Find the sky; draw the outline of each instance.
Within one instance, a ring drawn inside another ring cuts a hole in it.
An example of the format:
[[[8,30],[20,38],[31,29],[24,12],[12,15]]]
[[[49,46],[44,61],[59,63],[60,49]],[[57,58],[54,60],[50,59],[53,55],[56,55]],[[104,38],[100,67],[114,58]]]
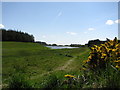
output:
[[[116,2],[3,2],[2,5],[2,24],[0,24],[0,28],[11,29],[26,32],[33,35],[35,37],[35,41],[42,41],[51,44],[55,43],[60,45],[73,44],[85,44],[90,40],[98,39],[102,40],[106,40],[106,38],[113,39],[115,38],[113,37],[118,37],[118,25],[120,20],[118,18],[118,3]]]

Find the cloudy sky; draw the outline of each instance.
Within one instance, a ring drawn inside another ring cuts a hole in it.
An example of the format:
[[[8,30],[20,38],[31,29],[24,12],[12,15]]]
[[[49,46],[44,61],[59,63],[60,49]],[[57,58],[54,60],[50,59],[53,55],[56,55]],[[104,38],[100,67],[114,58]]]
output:
[[[65,44],[72,44],[70,43],[77,44],[84,44],[88,42],[89,40],[96,39],[104,40],[107,38],[113,39],[113,38],[118,36],[118,24],[120,20],[118,20],[118,3],[116,2],[55,2],[15,2],[3,2],[2,5],[2,24],[0,24],[0,28],[11,29],[20,30],[34,35],[36,41],[44,41],[48,43]]]

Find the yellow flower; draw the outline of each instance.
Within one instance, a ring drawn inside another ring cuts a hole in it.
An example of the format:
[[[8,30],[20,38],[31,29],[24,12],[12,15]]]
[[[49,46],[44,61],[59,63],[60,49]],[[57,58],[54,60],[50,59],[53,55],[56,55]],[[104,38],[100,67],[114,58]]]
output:
[[[93,46],[96,48],[99,46],[95,45]]]
[[[93,51],[95,48],[93,47],[89,48]]]
[[[90,61],[89,59],[84,61],[82,62],[85,63],[86,63]]]
[[[108,56],[106,54],[102,53],[103,58],[104,56]]]
[[[104,57],[108,55],[105,54],[103,52],[101,58],[106,58]]]
[[[117,50],[116,49],[112,49],[113,52]]]
[[[120,66],[118,65],[114,66],[117,68],[120,68]]]
[[[74,78],[74,76],[72,75],[66,75],[63,77],[70,78]]]
[[[116,44],[116,47],[119,47],[120,44]]]
[[[101,58],[103,59],[105,57],[102,56]]]
[[[91,60],[88,60],[93,58],[91,57],[92,55],[91,53],[91,56],[89,56],[87,61],[88,62]]]
[[[120,62],[120,60],[116,60],[118,61],[113,61],[116,62]]]

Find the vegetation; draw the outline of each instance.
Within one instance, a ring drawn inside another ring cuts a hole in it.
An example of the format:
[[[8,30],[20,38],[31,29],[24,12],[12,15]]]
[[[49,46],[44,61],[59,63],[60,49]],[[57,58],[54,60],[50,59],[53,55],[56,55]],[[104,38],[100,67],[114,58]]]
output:
[[[82,48],[66,49],[58,49],[60,50],[54,49],[50,49],[41,45],[37,43],[19,42],[2,42],[3,46],[3,52],[2,59],[3,57],[2,64],[3,68],[2,66],[3,71],[2,76],[3,74],[3,87],[12,88],[35,88],[62,88],[63,83],[65,79],[64,77],[63,79],[64,74],[71,74],[76,75],[74,74],[79,74],[79,68],[82,64],[82,61],[87,59],[89,50],[87,47]],[[81,58],[81,61],[79,61],[79,58]]]
[[[72,44],[69,46],[74,47],[84,47],[88,45],[86,45],[76,44]]]
[[[37,41],[34,43],[38,43],[42,45],[49,45],[45,42]]]
[[[103,44],[107,41],[101,41],[98,39],[94,40],[90,40],[88,43],[88,46],[91,47],[94,45],[98,45]]]
[[[3,49],[2,50],[2,65],[3,73],[2,71],[3,81],[3,88],[41,88],[45,89],[50,88],[54,89],[59,88],[80,88],[78,89],[85,88],[120,88],[120,76],[119,78],[120,72],[120,44],[116,37],[114,40],[111,40],[107,39],[107,41],[101,44],[102,43],[96,43],[96,45],[95,45],[88,43],[88,46],[90,46],[90,50],[88,47],[82,46],[80,48],[68,49],[51,49],[44,46],[47,43],[43,42],[39,42],[33,43],[29,42],[2,42]]]
[[[4,29],[0,29],[0,32],[2,32],[2,41],[11,41],[24,42],[34,42],[34,36],[32,35],[27,34],[29,33],[25,33],[20,31],[8,30]]]
[[[113,39],[115,40],[110,40],[104,44],[99,45],[101,46],[94,45],[94,47],[91,47],[91,51],[90,56],[89,55],[87,62],[86,60],[87,64],[88,62],[89,68],[93,70],[93,69],[97,70],[96,69],[106,68],[108,65],[109,64],[113,66],[113,67],[120,68],[119,64],[120,66],[120,59],[119,61],[120,57],[120,42],[119,44],[117,38]]]
[[[102,41],[98,39],[93,40],[89,40],[87,45],[89,46],[87,47],[91,47],[95,45],[99,46],[99,45],[103,44],[108,41],[110,40],[107,38],[106,39],[108,40]],[[117,41],[120,43],[120,40]]]
[[[80,77],[81,78],[70,75],[66,75],[64,76],[68,78],[67,81],[67,87],[74,88],[74,87],[81,88],[120,88],[120,76],[119,78],[120,72],[120,42],[119,44],[117,38],[113,39],[115,40],[111,40],[107,39],[109,40],[103,44],[102,44],[99,46],[95,45],[92,47],[91,48],[90,57],[89,55],[88,60],[83,61],[83,65],[82,69],[81,69],[83,73]]]

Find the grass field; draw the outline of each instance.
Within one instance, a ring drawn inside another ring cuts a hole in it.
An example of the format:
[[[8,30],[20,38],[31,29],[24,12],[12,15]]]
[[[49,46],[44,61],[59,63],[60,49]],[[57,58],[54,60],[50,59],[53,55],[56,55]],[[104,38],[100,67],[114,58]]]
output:
[[[50,49],[39,44],[35,43],[16,42],[3,42],[2,45],[2,66],[3,74],[2,72],[3,82],[3,87],[8,85],[11,77],[17,73],[19,72],[22,76],[22,74],[27,76],[27,79],[30,84],[31,82],[31,86],[37,88],[41,88],[48,87],[51,83],[56,82],[53,80],[63,80],[65,74],[79,75],[83,73],[80,72],[80,70],[82,63],[83,60],[87,60],[87,59],[89,55],[89,51],[90,51],[88,47],[84,47],[71,49]],[[18,79],[20,77],[19,75]],[[55,79],[56,78],[58,79]]]

